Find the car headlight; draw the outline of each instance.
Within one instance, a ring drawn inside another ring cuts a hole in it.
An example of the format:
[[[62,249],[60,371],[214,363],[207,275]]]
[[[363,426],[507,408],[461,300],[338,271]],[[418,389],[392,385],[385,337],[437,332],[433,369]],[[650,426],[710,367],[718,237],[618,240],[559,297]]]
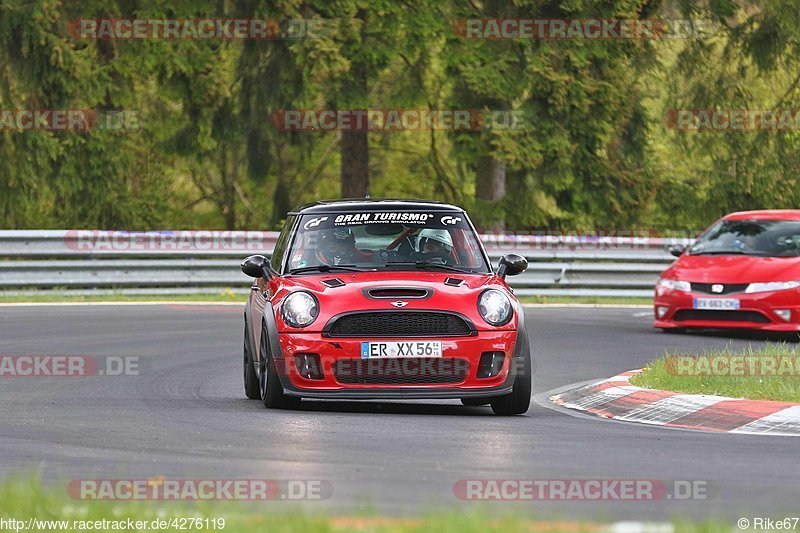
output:
[[[755,283],[749,284],[745,292],[750,293],[776,291],[792,289],[800,287],[800,281],[788,281],[784,282],[777,282]]]
[[[691,283],[686,281],[681,281],[664,278],[660,278],[657,283],[657,287],[672,290],[687,292],[691,292]]]
[[[512,305],[510,299],[504,292],[494,289],[490,289],[483,292],[480,297],[478,303],[479,312],[484,320],[488,323],[494,326],[501,326],[509,322],[512,316]]]
[[[292,327],[301,328],[310,325],[317,317],[319,313],[319,306],[315,297],[309,293],[304,291],[296,291],[287,296],[282,305],[282,317],[285,322]]]

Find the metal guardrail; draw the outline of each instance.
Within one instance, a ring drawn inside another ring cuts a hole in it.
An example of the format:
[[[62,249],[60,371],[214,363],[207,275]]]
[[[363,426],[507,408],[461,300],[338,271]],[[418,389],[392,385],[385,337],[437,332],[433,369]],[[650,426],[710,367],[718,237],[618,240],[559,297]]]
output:
[[[271,252],[277,238],[276,232],[241,231],[237,232],[186,231],[140,232],[71,230],[67,231],[0,231],[0,290],[17,294],[29,294],[33,291],[56,290],[67,293],[94,294],[114,293],[141,294],[211,293],[225,291],[246,294],[251,280],[239,270],[239,261],[246,255]],[[672,239],[637,237],[596,237],[505,235],[483,235],[482,239],[494,263],[504,254],[514,252],[529,258],[529,267],[526,273],[508,279],[518,295],[577,296],[623,296],[650,297],[658,276],[674,259],[667,250],[672,246],[690,244],[691,239]]]

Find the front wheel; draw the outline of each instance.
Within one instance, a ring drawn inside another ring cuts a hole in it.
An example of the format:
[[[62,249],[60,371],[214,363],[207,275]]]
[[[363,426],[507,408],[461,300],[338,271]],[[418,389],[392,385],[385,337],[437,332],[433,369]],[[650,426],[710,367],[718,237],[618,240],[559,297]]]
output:
[[[261,399],[259,388],[259,379],[256,373],[252,357],[248,349],[247,337],[248,333],[247,325],[245,322],[243,349],[243,362],[244,386],[246,397],[249,399]]]
[[[268,340],[266,332],[266,326],[262,327],[261,346],[260,381],[259,385],[260,396],[265,407],[276,409],[294,409],[300,406],[300,398],[286,395],[280,382],[276,364],[270,353]]]
[[[491,408],[496,415],[507,416],[523,414],[529,409],[531,397],[531,370],[532,366],[529,352],[522,355],[522,364],[515,377],[513,388],[511,393],[503,396],[496,397],[491,400]]]

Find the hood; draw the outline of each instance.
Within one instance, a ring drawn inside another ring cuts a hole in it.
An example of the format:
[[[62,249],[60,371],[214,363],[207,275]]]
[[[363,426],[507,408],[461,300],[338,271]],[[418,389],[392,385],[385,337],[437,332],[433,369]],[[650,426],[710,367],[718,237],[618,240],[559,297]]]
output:
[[[358,311],[438,310],[456,312],[470,319],[478,329],[514,329],[516,324],[516,318],[504,327],[496,328],[487,325],[480,316],[477,309],[477,300],[483,289],[494,288],[504,290],[514,299],[504,282],[494,274],[464,274],[453,272],[395,271],[385,272],[342,272],[284,277],[281,286],[272,301],[277,310],[286,294],[291,291],[306,290],[313,293],[319,301],[320,313],[314,324],[309,327],[309,331],[321,329],[332,317],[345,312]],[[391,289],[415,289],[418,297],[397,295]],[[389,289],[388,294],[369,293],[377,289]],[[399,301],[403,302],[400,307],[392,304]]]
[[[800,258],[792,257],[786,258],[728,255],[683,255],[661,275],[665,277],[685,281],[703,283],[723,283],[728,284],[779,281],[793,281],[800,280]]]
[[[484,286],[493,276],[488,274],[482,275],[438,271],[434,272],[419,271],[371,272],[350,272],[336,271],[330,273],[294,276],[286,279],[291,281],[292,285],[326,295],[341,295],[347,292],[356,292],[377,287],[416,287],[432,289],[441,294],[455,294],[462,295],[465,289],[475,289]],[[457,287],[444,283],[449,278],[463,280]],[[331,287],[330,280],[339,279],[344,285]]]

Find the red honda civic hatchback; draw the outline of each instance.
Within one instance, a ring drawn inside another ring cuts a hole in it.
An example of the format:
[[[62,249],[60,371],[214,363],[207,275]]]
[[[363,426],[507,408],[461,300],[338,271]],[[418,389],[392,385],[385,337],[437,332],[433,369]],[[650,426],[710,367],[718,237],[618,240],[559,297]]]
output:
[[[517,415],[528,411],[531,394],[531,361],[522,308],[504,279],[527,269],[527,259],[515,254],[505,255],[495,272],[466,213],[456,206],[413,200],[360,200],[321,201],[290,212],[270,259],[255,254],[242,261],[242,271],[255,279],[244,316],[244,388],[248,398],[261,399],[267,408],[294,408],[302,398],[331,399],[459,399],[466,405],[490,405],[498,415]]]
[[[656,285],[654,304],[655,319],[654,326],[669,332],[692,328],[727,329],[751,329],[781,332],[800,332],[800,210],[765,210],[733,213],[718,221],[702,234],[690,248],[671,251],[680,258],[664,272]]]

